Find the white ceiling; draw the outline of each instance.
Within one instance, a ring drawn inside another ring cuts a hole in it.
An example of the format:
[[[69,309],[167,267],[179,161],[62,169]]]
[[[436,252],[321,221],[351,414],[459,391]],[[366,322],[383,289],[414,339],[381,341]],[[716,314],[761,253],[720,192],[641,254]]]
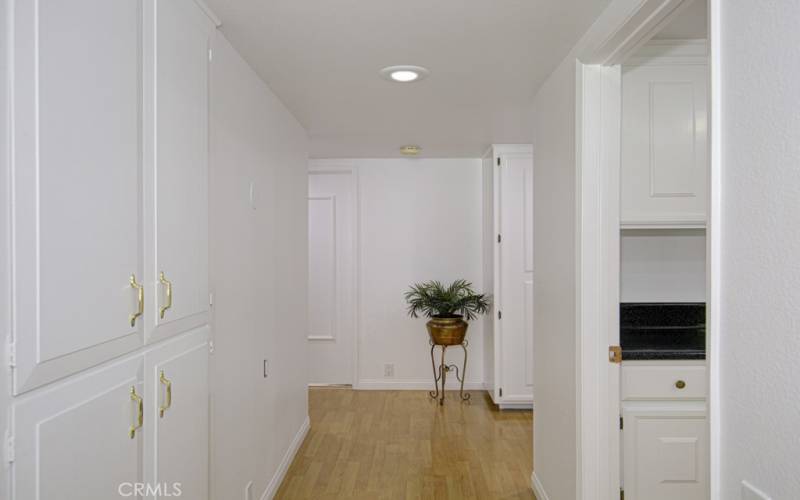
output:
[[[221,30],[308,130],[312,143],[311,157],[396,157],[401,144],[420,144],[426,157],[479,157],[491,143],[529,143],[529,103],[537,88],[552,71],[610,1],[606,0],[207,0],[210,6],[223,22]],[[421,65],[432,71],[428,79],[410,84],[397,84],[382,79],[377,72],[386,65]]]

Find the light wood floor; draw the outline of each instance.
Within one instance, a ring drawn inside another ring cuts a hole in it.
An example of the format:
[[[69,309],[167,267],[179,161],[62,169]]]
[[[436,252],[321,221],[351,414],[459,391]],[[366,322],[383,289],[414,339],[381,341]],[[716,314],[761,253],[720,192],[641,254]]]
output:
[[[285,499],[534,499],[529,485],[532,468],[532,411],[498,411],[481,391],[472,392],[472,401],[465,403],[458,402],[457,392],[449,392],[443,408],[421,391],[357,391],[333,388],[314,388],[309,391],[309,407],[311,429],[288,472],[275,498]]]

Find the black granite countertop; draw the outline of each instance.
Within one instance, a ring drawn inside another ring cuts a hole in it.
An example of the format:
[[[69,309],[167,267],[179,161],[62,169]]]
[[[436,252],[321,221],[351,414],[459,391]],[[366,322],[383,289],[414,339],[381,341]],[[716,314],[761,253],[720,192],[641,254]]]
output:
[[[620,338],[623,360],[690,360],[705,359],[705,303],[620,303]]]

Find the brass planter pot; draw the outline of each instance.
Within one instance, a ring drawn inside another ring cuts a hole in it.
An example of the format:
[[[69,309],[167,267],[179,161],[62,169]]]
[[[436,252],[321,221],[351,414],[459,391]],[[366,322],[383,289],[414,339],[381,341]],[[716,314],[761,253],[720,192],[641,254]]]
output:
[[[431,340],[434,345],[449,346],[462,344],[464,340],[468,326],[468,323],[464,321],[461,317],[445,318],[432,317],[426,324]]]

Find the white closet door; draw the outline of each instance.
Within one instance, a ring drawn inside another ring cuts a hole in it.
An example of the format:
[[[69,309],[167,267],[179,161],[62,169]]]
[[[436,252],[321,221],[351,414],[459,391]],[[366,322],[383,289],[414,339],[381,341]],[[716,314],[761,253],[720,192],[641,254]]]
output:
[[[155,129],[147,136],[154,139],[148,150],[152,153],[152,168],[148,168],[148,223],[153,225],[148,232],[148,259],[147,272],[152,292],[147,337],[150,342],[206,323],[209,308],[208,279],[208,82],[210,40],[214,27],[193,0],[155,0],[153,37],[154,62],[147,67],[154,68],[153,111]],[[171,285],[171,307],[168,291]]]
[[[133,483],[141,482],[141,430],[136,432],[134,438],[129,437],[131,426],[138,423],[138,403],[131,398],[131,386],[141,397],[142,389],[139,377],[142,359],[138,356],[101,368],[38,392],[34,397],[24,397],[12,407],[15,432],[15,455],[13,467],[13,490],[15,499],[104,499],[121,498],[119,487],[123,487],[123,493],[131,491]],[[151,425],[146,419],[143,425]]]
[[[533,217],[533,166],[531,154],[505,153],[501,156],[500,177],[500,232],[502,239],[500,246],[501,289],[500,308],[503,317],[498,323],[501,330],[500,341],[500,358],[502,362],[499,368],[500,381],[495,384],[502,388],[502,401],[509,403],[518,402],[524,403],[532,401],[532,367],[533,349],[532,345],[533,323],[533,252],[532,247]]]
[[[132,325],[130,315],[138,309],[137,292],[128,282],[133,273],[142,282],[141,252],[140,183],[141,6],[139,0],[77,0],[73,1],[15,2],[13,13],[13,130],[12,187],[14,200],[12,234],[14,279],[13,286],[17,364],[13,377],[15,395],[132,350],[141,345],[140,320]]]
[[[208,328],[204,327],[163,344],[145,354],[145,389],[148,401],[145,455],[145,478],[148,483],[167,485],[168,489],[174,488],[178,482],[183,497],[198,500],[208,499],[209,430],[208,367]]]

